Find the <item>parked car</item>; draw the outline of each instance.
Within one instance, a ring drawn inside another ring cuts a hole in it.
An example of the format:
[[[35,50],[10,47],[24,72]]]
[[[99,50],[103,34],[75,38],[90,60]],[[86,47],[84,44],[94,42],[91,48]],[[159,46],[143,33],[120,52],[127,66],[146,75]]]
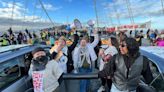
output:
[[[38,46],[26,45],[10,45],[12,46],[1,47],[0,50],[1,50],[0,53],[0,92],[24,92],[29,89],[32,88],[32,83],[31,79],[28,75],[28,72],[32,57],[32,56],[31,52]],[[41,46],[44,47],[44,48],[49,50],[49,47],[47,46]]]

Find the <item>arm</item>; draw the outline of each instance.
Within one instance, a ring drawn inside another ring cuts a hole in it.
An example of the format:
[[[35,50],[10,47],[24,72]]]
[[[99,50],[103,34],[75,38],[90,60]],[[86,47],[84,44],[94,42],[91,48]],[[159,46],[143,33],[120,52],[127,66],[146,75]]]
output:
[[[61,68],[59,66],[57,62],[53,62],[52,66],[53,64],[53,72],[54,78],[55,76],[57,80],[58,78],[59,85],[61,83],[63,79],[62,78],[63,72]]]
[[[54,51],[51,55],[52,59],[54,59],[57,55],[57,51]]]
[[[56,47],[55,46],[51,48],[50,53],[51,53],[51,57],[53,60],[62,49],[64,47],[59,45]]]
[[[98,73],[98,75],[101,79],[102,78],[109,76],[113,76],[113,74],[115,70],[115,63],[116,55],[114,55],[110,61],[109,61],[104,69]]]
[[[150,60],[145,57],[143,57],[143,61],[144,59],[143,64],[143,69],[141,74],[142,74],[147,84],[150,84],[152,82],[153,78],[152,73],[150,69],[149,62],[152,62]]]
[[[28,74],[31,78],[32,76],[32,69],[33,65],[31,63],[30,68],[28,72]]]
[[[73,51],[77,44],[79,39],[79,36],[76,34],[74,34],[74,41],[72,45],[67,48],[70,50],[71,53]]]
[[[90,44],[94,47],[96,47],[99,42],[99,38],[98,34],[94,34],[94,41]]]
[[[78,54],[79,50],[79,47],[78,47],[76,48],[75,49],[73,54],[73,58],[74,68],[77,69],[78,67],[79,55],[78,57],[79,53]]]

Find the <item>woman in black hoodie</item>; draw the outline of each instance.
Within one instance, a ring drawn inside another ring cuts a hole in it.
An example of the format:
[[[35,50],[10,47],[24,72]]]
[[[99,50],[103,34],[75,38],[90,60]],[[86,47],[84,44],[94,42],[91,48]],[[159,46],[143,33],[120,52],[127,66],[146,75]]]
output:
[[[73,63],[72,56],[72,52],[76,46],[78,42],[79,38],[80,37],[76,34],[74,34],[74,40],[72,44],[73,45],[67,46],[66,43],[66,38],[62,36],[59,38],[59,42],[56,48],[52,53],[52,58],[54,59],[59,58],[57,60],[59,64],[60,66],[61,64],[61,68],[62,67],[64,72],[67,73],[71,73],[74,68]],[[63,54],[59,57],[58,53],[59,55],[61,53]],[[62,64],[63,63],[67,64],[66,65]],[[64,65],[64,67],[62,66]]]

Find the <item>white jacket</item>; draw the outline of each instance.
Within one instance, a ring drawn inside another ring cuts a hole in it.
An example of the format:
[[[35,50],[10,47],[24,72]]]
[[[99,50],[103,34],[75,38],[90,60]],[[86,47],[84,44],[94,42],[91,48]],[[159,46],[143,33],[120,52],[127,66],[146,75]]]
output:
[[[88,61],[86,61],[90,64],[90,68],[92,63],[93,65],[92,61],[93,63],[97,58],[97,56],[94,50],[94,49],[97,45],[99,41],[99,38],[97,34],[95,34],[94,37],[94,41],[92,43],[88,43],[86,46],[87,51],[88,53],[86,54],[90,56],[89,57],[92,59]],[[74,68],[76,69],[82,66],[83,62],[81,62],[80,57],[80,52],[81,46],[77,47],[76,47],[73,54]]]

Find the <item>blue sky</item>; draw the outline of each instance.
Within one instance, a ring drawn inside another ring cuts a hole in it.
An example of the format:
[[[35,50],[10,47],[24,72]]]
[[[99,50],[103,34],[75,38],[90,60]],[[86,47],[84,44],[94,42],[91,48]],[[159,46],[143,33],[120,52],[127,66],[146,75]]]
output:
[[[132,18],[134,19],[134,23],[138,24],[139,23],[144,23],[148,21],[151,21],[152,25],[151,27],[153,28],[164,29],[164,12],[162,12],[161,0],[128,0],[130,4],[128,7],[130,7],[131,11],[128,11],[127,4],[126,0],[96,0],[97,4],[97,10],[99,22],[100,26],[112,26],[130,24],[133,22],[129,19]],[[0,0],[0,27],[8,28],[10,23],[10,25],[16,25],[16,28],[20,28],[20,26],[18,26],[18,24],[24,27],[39,26],[41,27],[52,26],[52,24],[48,19],[39,2],[39,0],[15,0],[15,5],[13,15],[13,20],[8,20],[11,19],[12,8],[12,4],[14,0]],[[72,23],[75,18],[79,19],[83,24],[86,24],[88,20],[92,19],[96,21],[95,15],[94,4],[93,0],[41,0],[49,15],[53,21],[53,22],[57,23],[61,23],[63,24],[68,23],[66,22]],[[43,25],[37,25],[39,21]],[[118,21],[120,21],[120,25],[119,23]],[[131,12],[130,14],[128,13]]]

